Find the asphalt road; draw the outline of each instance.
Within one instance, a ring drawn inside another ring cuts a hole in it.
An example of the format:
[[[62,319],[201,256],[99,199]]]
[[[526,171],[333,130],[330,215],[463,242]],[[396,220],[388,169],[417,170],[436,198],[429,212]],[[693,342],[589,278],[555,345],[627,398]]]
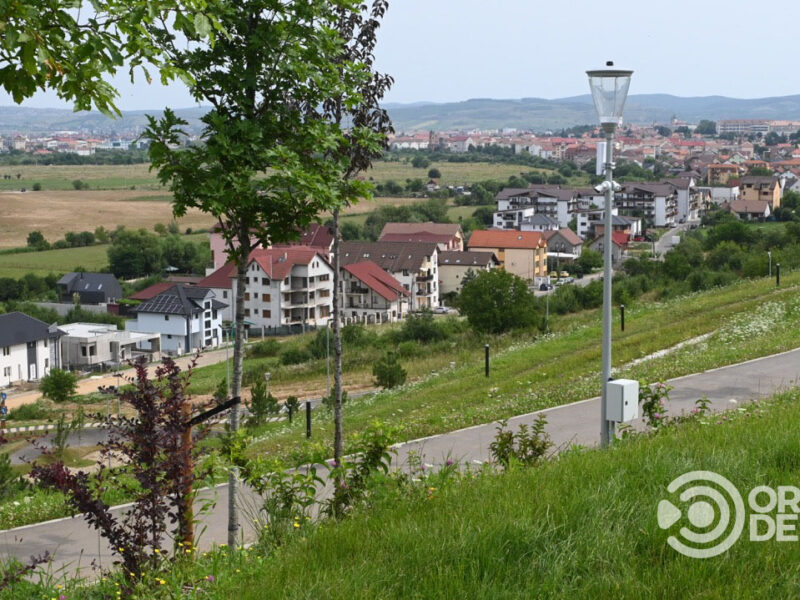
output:
[[[800,379],[800,348],[788,352],[671,380],[672,387],[668,408],[671,415],[691,410],[695,401],[704,395],[709,398],[713,410],[732,408],[731,398],[741,403],[796,385]],[[110,564],[111,556],[105,541],[79,517],[29,526],[0,532],[0,553],[24,560],[47,549],[55,554],[55,567],[67,566],[73,571],[79,567],[86,568],[93,559],[106,567]],[[467,461],[490,459],[488,447],[495,434],[496,423],[490,423],[408,442],[396,446],[397,454],[393,462],[395,468],[406,468],[412,452],[428,464],[441,464],[448,459]],[[591,446],[599,442],[600,420],[600,400],[594,398],[509,419],[510,426],[532,422],[539,413],[548,418],[547,430],[557,448],[565,448],[572,444]],[[199,542],[201,550],[227,540],[227,485],[221,485],[214,489],[201,492],[201,499],[216,498],[216,504],[212,511],[204,516],[198,530],[206,528]],[[242,496],[242,540],[253,540],[252,514],[259,501],[249,491]],[[643,424],[639,420],[633,426],[641,428]]]

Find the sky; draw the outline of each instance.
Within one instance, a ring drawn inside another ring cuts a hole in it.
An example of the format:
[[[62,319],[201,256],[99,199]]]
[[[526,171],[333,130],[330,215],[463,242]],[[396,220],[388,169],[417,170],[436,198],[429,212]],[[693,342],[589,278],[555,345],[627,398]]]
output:
[[[614,60],[617,67],[634,69],[630,94],[664,93],[682,96],[723,95],[740,99],[800,94],[796,78],[796,44],[792,30],[779,24],[795,22],[800,13],[798,0],[761,0],[757,10],[718,0],[674,0],[655,4],[632,0],[392,0],[381,28],[376,53],[378,70],[392,75],[396,81],[385,101],[398,103],[459,101],[475,98],[559,98],[589,93],[585,70],[602,66],[606,60]],[[125,73],[112,80],[120,92],[119,106],[124,110],[190,107],[195,104],[182,84],[130,83]],[[23,106],[72,108],[51,93],[42,93],[24,102]],[[13,105],[11,98],[0,92],[0,105]]]

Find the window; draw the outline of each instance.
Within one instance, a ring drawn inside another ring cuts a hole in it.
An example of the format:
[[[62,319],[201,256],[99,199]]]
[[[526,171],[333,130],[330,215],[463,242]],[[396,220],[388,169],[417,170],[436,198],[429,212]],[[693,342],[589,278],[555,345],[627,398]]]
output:
[[[222,295],[223,299],[227,299],[228,295],[228,292],[225,290],[223,290]]]
[[[330,290],[326,289],[321,289],[323,290],[319,290],[318,293],[320,298],[329,297],[330,295]]]
[[[290,278],[288,277],[287,276],[284,280],[284,284],[287,285],[289,285],[290,281]]]
[[[329,274],[323,274],[319,276],[318,275],[318,280],[321,281],[328,281],[329,279]]]
[[[168,333],[167,338],[168,339],[172,339],[172,335],[169,335]]]
[[[251,300],[250,299],[250,295],[249,292],[245,292],[244,296],[244,300],[247,301]]]
[[[250,283],[249,278],[250,277],[245,277],[245,283],[248,284]]]
[[[245,309],[245,316],[250,316],[250,309]]]
[[[8,346],[4,347],[2,352],[3,356],[9,356],[10,354],[10,347]]]
[[[259,310],[260,309],[257,308],[253,309],[253,314],[254,316],[258,316],[259,314]]]
[[[264,309],[262,312],[264,318],[271,318],[271,310]]]
[[[11,375],[11,367],[4,367],[3,374],[6,377],[10,377]]]
[[[48,346],[48,341],[49,340],[45,339],[43,341],[43,345],[46,349]]]
[[[263,277],[262,280],[262,285],[268,286],[269,284],[270,286],[270,282],[269,278],[265,277]]]
[[[96,350],[96,346],[95,344],[91,344],[89,348],[89,354],[90,356],[94,356],[97,354]]]
[[[215,309],[214,308],[212,315],[213,313],[213,319],[217,319],[218,317],[218,311]]]
[[[81,356],[86,357],[87,355],[87,350],[86,346],[81,346]]]
[[[169,315],[164,315],[164,320],[167,321],[169,320]]]
[[[44,364],[45,369],[47,369],[49,366],[49,359],[45,357]]]
[[[207,310],[209,310],[211,307],[211,303],[210,301],[206,301],[204,304],[204,308]]]
[[[211,321],[209,320],[210,321],[205,321],[204,326],[206,329],[210,329],[211,327]]]
[[[270,302],[271,300],[271,294],[267,293],[263,293],[265,294],[262,294],[262,301],[266,302]]]

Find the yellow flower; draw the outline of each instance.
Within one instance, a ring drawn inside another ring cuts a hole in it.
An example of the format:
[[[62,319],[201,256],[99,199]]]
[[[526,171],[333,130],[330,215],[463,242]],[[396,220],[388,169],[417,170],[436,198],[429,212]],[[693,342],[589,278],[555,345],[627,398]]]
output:
[[[166,581],[164,579],[160,579],[158,580],[160,585],[165,585],[166,583]]]
[[[293,528],[299,528],[300,526],[300,525],[298,522],[294,522],[293,526],[295,527]]]
[[[160,554],[160,550],[156,548],[155,550],[154,548],[154,553],[156,554]]]

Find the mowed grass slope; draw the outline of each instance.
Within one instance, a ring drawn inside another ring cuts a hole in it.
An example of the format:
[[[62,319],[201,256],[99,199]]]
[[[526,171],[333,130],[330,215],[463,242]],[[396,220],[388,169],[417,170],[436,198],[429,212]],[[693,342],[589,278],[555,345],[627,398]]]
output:
[[[344,408],[344,429],[350,435],[361,430],[375,417],[399,425],[405,440],[453,430],[596,396],[600,393],[601,327],[598,310],[559,318],[556,333],[535,340],[498,338],[494,340],[477,340],[430,353],[423,346],[415,357],[400,360],[417,382],[364,400],[351,400]],[[655,382],[800,346],[800,272],[786,277],[783,288],[775,289],[772,279],[750,280],[734,285],[660,303],[640,304],[626,313],[626,332],[620,332],[616,315],[614,326],[613,362],[616,376]],[[250,453],[280,454],[307,461],[332,438],[332,419],[324,410],[314,420],[314,442],[306,442],[300,434],[301,425],[274,424],[258,435]],[[325,388],[325,362],[319,361],[303,369],[282,369],[272,374],[272,391],[284,399],[283,389],[291,389],[301,377],[305,387]],[[632,361],[704,334],[713,334],[709,339],[632,366]],[[344,373],[345,384],[369,381],[372,362],[366,359],[363,364]],[[488,379],[483,374],[483,341],[492,342],[491,374]],[[217,377],[224,378],[223,369],[217,365]],[[455,369],[450,371],[449,361],[456,361]]]
[[[730,479],[743,495],[757,485],[797,485],[800,480],[800,393],[784,393],[774,404],[724,421],[716,418],[685,424],[651,437],[640,436],[619,442],[611,451],[572,451],[538,468],[468,478],[416,496],[383,498],[373,509],[338,524],[328,523],[305,532],[264,560],[240,562],[214,573],[217,584],[210,594],[216,598],[236,597],[242,600],[268,597],[349,599],[672,598],[787,598],[800,596],[800,543],[750,542],[746,532],[727,553],[704,560],[683,557],[667,545],[667,536],[677,533],[678,525],[666,533],[657,526],[657,502],[666,498],[685,508],[684,504],[665,490],[672,479],[691,470],[712,470]]]

